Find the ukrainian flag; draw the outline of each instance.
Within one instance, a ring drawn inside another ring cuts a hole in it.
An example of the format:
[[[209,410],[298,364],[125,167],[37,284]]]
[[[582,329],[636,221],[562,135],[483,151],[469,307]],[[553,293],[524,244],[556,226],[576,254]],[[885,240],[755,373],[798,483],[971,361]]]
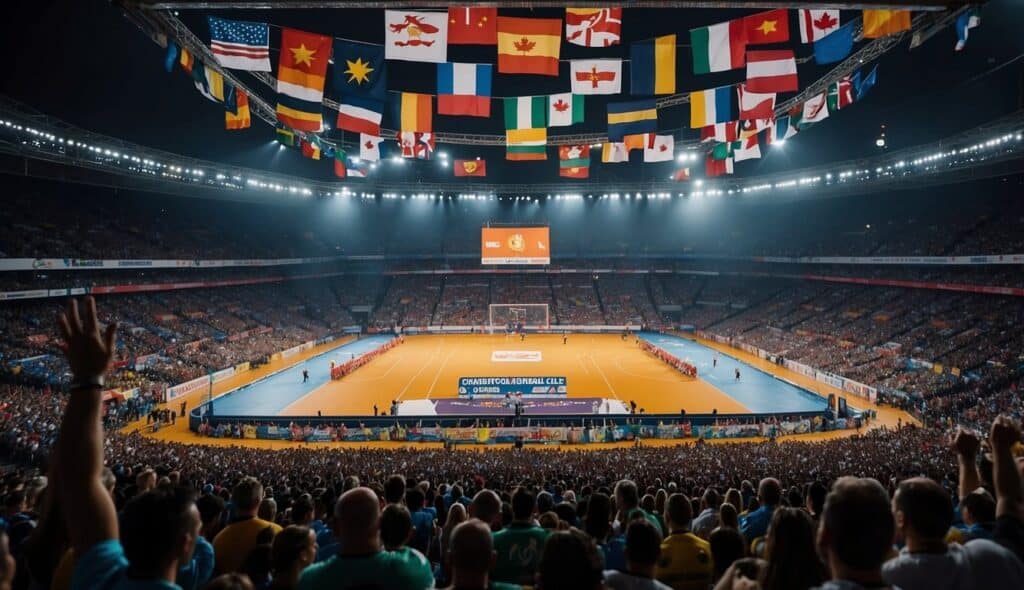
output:
[[[651,95],[672,94],[676,93],[676,35],[672,34],[631,44],[630,53],[631,93],[635,95]]]
[[[626,135],[633,135],[652,132],[656,132],[658,124],[656,103],[654,99],[649,99],[619,103],[609,103],[608,108],[608,132],[609,140],[615,142],[621,142]]]

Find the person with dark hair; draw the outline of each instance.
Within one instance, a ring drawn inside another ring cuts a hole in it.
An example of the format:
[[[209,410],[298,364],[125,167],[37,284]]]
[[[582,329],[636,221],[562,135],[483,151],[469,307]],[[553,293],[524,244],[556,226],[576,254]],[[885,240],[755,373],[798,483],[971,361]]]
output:
[[[773,513],[775,509],[780,503],[782,495],[782,488],[780,482],[774,478],[764,478],[759,483],[757,495],[760,502],[760,507],[744,516],[740,516],[740,531],[748,543],[757,538],[765,535]]]
[[[950,590],[1007,587],[1024,588],[1024,565],[1009,550],[989,540],[977,539],[962,545],[955,543],[946,545],[945,539],[953,522],[953,509],[949,495],[938,483],[926,478],[912,478],[901,483],[893,497],[892,508],[898,534],[906,543],[899,556],[884,564],[882,572],[886,582],[907,590]]]
[[[626,566],[625,555],[625,537],[621,535],[614,535],[609,518],[611,507],[610,499],[605,493],[595,492],[589,497],[584,523],[584,531],[595,539],[604,556],[605,569],[612,570],[625,570]]]
[[[532,583],[542,551],[549,534],[545,529],[535,524],[536,502],[535,496],[525,488],[520,487],[512,494],[513,521],[509,526],[492,535],[497,558],[492,578],[498,581],[528,585]]]
[[[405,506],[398,504],[388,504],[381,514],[380,537],[386,551],[397,551],[406,545],[414,535],[412,520],[408,510]]]
[[[640,500],[639,491],[636,484],[630,480],[621,480],[616,485],[614,491],[615,503],[618,512],[615,522],[613,523],[614,529],[618,534],[623,534],[629,521],[635,518],[642,517],[651,522],[661,534],[663,530],[657,517],[644,510],[640,506]]]
[[[996,517],[996,500],[983,488],[978,488],[961,499],[960,506],[960,513],[963,523],[963,527],[958,527],[967,540],[978,539],[991,539]]]
[[[384,586],[396,590],[423,590],[433,587],[434,579],[429,562],[420,553],[407,548],[392,552],[382,550],[380,535],[380,505],[376,495],[370,488],[358,487],[345,492],[337,502],[334,513],[334,529],[340,549],[337,554],[326,560],[307,567],[301,574],[297,586],[298,590],[344,590]]]
[[[598,590],[602,587],[603,567],[603,560],[594,540],[578,529],[553,532],[545,544],[537,569],[535,588],[539,590]]]
[[[216,572],[222,573],[238,571],[247,555],[258,544],[257,537],[269,528],[270,539],[266,542],[271,543],[273,535],[281,530],[280,525],[260,518],[257,515],[263,499],[263,485],[254,477],[243,477],[231,490],[231,500],[234,511],[234,518],[225,528],[218,533],[213,542],[216,558]]]
[[[825,559],[831,579],[820,586],[820,590],[842,590],[879,589],[890,588],[882,577],[882,566],[890,552],[895,526],[886,491],[876,480],[868,478],[842,477],[836,481],[826,499],[819,527],[817,541],[818,551]]]
[[[780,507],[774,513],[769,528],[764,559],[750,560],[752,566],[750,574],[754,574],[762,590],[808,590],[821,584],[827,577],[824,566],[816,552],[814,522],[804,510],[798,508]],[[732,587],[734,581],[725,575],[719,583],[718,588],[725,590]],[[746,578],[746,573],[734,570],[733,575],[742,575]]]
[[[446,558],[450,582],[449,590],[509,590],[520,588],[515,585],[490,580],[490,572],[496,565],[496,554],[493,549],[492,534],[487,524],[475,518],[457,525],[453,530],[450,540],[450,550]]]
[[[401,475],[396,474],[388,477],[384,484],[384,498],[386,503],[391,504],[398,504],[404,501],[406,489],[406,479]]]
[[[739,529],[739,518],[735,507],[731,504],[723,502],[719,507],[718,515],[719,527],[730,528],[735,529],[738,533]]]
[[[208,541],[212,541],[222,528],[225,508],[225,503],[223,499],[211,493],[205,493],[196,500],[196,504],[199,511],[202,523],[202,536]]]
[[[218,576],[209,582],[202,590],[254,590],[254,587],[248,576],[238,573],[231,573]]]
[[[501,531],[501,501],[498,495],[492,490],[481,490],[474,497],[469,507],[468,512],[469,517],[481,520],[489,526],[492,532]]]
[[[661,550],[661,534],[646,520],[638,519],[630,522],[626,530],[625,543],[626,573],[615,570],[606,570],[604,574],[605,586],[611,590],[672,590],[670,587],[654,579],[655,570]]]
[[[805,500],[805,508],[816,523],[819,520],[823,509],[828,490],[820,481],[814,481],[808,488]]]
[[[271,551],[271,566],[273,577],[269,590],[294,590],[297,586],[301,572],[313,563],[317,549],[315,533],[309,527],[292,525],[285,528],[275,536]]]
[[[722,502],[722,497],[714,487],[707,487],[701,497],[700,502],[701,510],[693,520],[691,527],[693,533],[705,539],[709,536],[711,531],[719,525],[718,518],[718,509]]]
[[[732,564],[746,555],[746,545],[737,528],[722,526],[712,531],[708,540],[711,552],[713,565],[713,581],[717,582],[729,568]]]
[[[689,500],[685,495],[676,493],[670,496],[666,505],[666,521],[670,532],[661,543],[661,552],[656,571],[657,579],[677,590],[704,590],[710,585],[713,571],[712,556],[709,543],[690,532],[689,525],[692,518],[692,507]]]
[[[417,486],[407,489],[405,496],[405,501],[410,513],[414,532],[412,538],[409,542],[409,546],[425,555],[429,555],[431,540],[434,534],[435,521],[434,512],[424,509],[425,498],[423,493]]]
[[[261,539],[245,558],[240,567],[239,572],[247,577],[252,583],[256,590],[264,590],[270,585],[272,577],[272,547],[271,543],[272,539]]]
[[[117,324],[109,324],[101,333],[94,299],[86,297],[84,313],[80,315],[78,302],[72,298],[59,318],[64,350],[73,377],[68,401],[52,458],[60,508],[67,525],[71,546],[77,556],[73,577],[75,590],[159,587],[173,584],[179,566],[190,559],[201,524],[192,491],[167,486],[141,494],[127,503],[119,520],[110,493],[103,485],[104,440],[101,421],[103,378],[113,359]]]

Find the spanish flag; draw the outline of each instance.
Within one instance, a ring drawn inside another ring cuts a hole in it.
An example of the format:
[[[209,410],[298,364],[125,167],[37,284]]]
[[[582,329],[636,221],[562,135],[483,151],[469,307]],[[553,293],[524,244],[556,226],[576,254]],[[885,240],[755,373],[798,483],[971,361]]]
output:
[[[863,38],[878,38],[911,29],[911,20],[910,11],[906,10],[876,9],[864,9],[863,14]]]
[[[251,124],[251,117],[250,110],[246,93],[241,89],[236,87],[234,90],[235,111],[231,111],[227,101],[224,103],[227,109],[225,113],[225,128],[228,130],[236,130],[249,128]]]
[[[498,73],[534,74],[558,76],[562,24],[560,19],[518,18],[498,16],[497,20],[498,56]]]
[[[276,111],[279,121],[296,130],[316,132],[322,130],[322,118],[321,114],[325,77],[331,50],[332,38],[292,29],[283,28],[278,73],[277,88],[279,98]]]
[[[402,92],[400,96],[399,111],[400,130],[415,132],[432,132],[432,121],[433,99],[432,95]]]

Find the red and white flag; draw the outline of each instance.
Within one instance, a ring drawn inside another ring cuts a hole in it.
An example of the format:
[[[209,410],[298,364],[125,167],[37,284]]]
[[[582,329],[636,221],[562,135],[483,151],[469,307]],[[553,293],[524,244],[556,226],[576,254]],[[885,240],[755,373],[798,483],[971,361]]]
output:
[[[761,119],[768,119],[773,118],[776,98],[776,93],[760,93],[752,92],[747,89],[745,84],[738,84],[737,89],[740,120]]]
[[[588,59],[584,60],[570,60],[571,91],[575,94],[590,94],[594,95],[609,94],[620,94],[622,85],[622,59]]]
[[[792,50],[761,50],[759,51],[748,51],[746,55],[747,67],[747,78],[746,87],[748,91],[759,93],[780,92],[795,92],[799,90],[796,61]]]
[[[805,44],[815,42],[836,31],[840,25],[840,11],[837,9],[800,9],[798,13],[801,38],[801,42]]]
[[[566,8],[566,42],[587,47],[606,47],[620,44],[621,38],[622,8]]]
[[[449,44],[495,45],[497,41],[497,8],[477,7],[449,7],[448,12],[448,34],[447,39]]]
[[[435,148],[435,141],[433,133],[425,132],[405,132],[401,131],[397,133],[397,137],[402,157],[406,158],[429,159]]]
[[[757,136],[752,136],[745,140],[741,140],[738,146],[735,146],[733,152],[733,162],[739,162],[750,159],[757,159],[761,158],[761,154]]]
[[[672,176],[672,180],[679,181],[688,181],[690,178],[690,170],[687,166],[686,168],[681,168],[675,171]]]
[[[360,135],[360,159],[366,161],[375,162],[380,160],[380,152],[379,148],[382,138],[374,135],[369,135],[364,133]]]
[[[713,141],[721,143],[732,142],[736,141],[739,137],[738,128],[739,130],[739,121],[729,121],[731,122],[719,123],[701,128],[701,142]]]
[[[807,100],[803,105],[803,112],[800,124],[816,123],[825,120],[829,115],[829,111],[827,105],[827,97],[826,93],[822,93]]]
[[[385,58],[389,60],[398,60],[442,63],[447,61],[448,12],[432,12],[385,10]]]
[[[644,149],[643,161],[646,163],[671,161],[674,157],[674,138],[672,134],[664,135],[649,134],[648,142]]]

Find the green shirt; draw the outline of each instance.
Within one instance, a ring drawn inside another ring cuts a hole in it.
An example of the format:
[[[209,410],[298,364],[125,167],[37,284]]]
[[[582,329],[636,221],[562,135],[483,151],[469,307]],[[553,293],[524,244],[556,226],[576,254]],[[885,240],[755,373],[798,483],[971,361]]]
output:
[[[298,585],[298,590],[320,590],[326,588],[333,590],[359,589],[364,590],[380,589],[397,590],[425,590],[433,587],[434,581],[430,565],[424,556],[416,550],[405,547],[393,552],[383,551],[367,556],[334,556],[322,562],[311,565],[302,572]]]
[[[532,585],[544,544],[549,534],[547,530],[533,524],[519,523],[513,523],[508,527],[493,534],[494,549],[497,555],[496,565],[491,576],[495,581]]]

